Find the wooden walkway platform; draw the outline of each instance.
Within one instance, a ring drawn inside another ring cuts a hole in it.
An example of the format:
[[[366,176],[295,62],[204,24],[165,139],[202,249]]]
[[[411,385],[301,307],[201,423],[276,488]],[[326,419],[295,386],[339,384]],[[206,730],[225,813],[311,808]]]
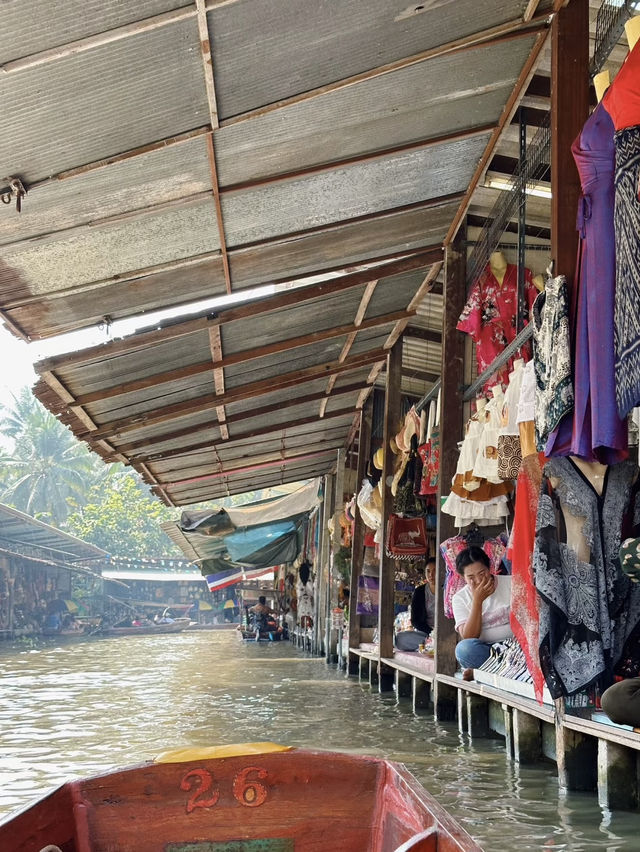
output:
[[[464,681],[461,677],[436,673],[433,659],[415,653],[395,651],[393,657],[379,658],[376,645],[365,644],[349,650],[348,673],[380,692],[395,691],[398,698],[411,700],[414,713],[432,712],[439,721],[457,721],[459,730],[471,739],[498,735],[504,738],[507,757],[526,765],[543,760],[556,762],[561,787],[570,790],[590,791],[598,795],[599,805],[615,810],[640,810],[640,735],[627,726],[613,724],[601,711],[585,710],[566,712],[561,704],[552,702],[547,693],[547,701],[541,705],[531,697],[476,680]]]

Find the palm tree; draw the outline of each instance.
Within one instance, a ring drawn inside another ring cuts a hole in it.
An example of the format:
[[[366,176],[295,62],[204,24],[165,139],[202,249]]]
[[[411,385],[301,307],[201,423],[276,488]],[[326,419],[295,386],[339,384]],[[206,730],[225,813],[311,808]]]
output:
[[[75,439],[71,432],[35,399],[28,388],[23,388],[14,399],[13,407],[4,409],[0,422],[0,431],[14,442],[14,451],[0,456],[1,500],[29,514],[59,525],[64,522],[74,501],[80,500],[98,477],[107,475],[104,466],[91,454],[85,445]]]

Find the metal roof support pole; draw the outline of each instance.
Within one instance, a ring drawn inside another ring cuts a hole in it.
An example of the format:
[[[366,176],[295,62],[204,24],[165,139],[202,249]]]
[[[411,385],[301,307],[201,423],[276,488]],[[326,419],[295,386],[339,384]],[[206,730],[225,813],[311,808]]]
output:
[[[465,336],[455,328],[466,299],[466,267],[465,228],[458,232],[455,240],[447,247],[445,263],[444,302],[442,337],[442,372],[440,430],[440,467],[438,500],[436,547],[437,570],[436,591],[436,627],[435,667],[438,673],[452,675],[456,668],[455,650],[456,638],[453,622],[444,616],[443,595],[445,572],[445,565],[439,554],[440,543],[455,534],[454,517],[440,512],[441,498],[449,494],[451,482],[456,470],[458,458],[458,443],[463,435],[463,389],[465,358]],[[456,710],[445,690],[440,691],[436,679],[433,696],[435,717],[444,720],[454,717]]]
[[[580,132],[589,113],[589,0],[572,0],[569,4],[560,9],[553,19],[551,30],[551,216],[551,255],[554,273],[566,276],[569,293],[573,293],[573,277],[577,253],[578,235],[575,226],[575,218],[581,193],[580,181],[571,150],[571,144]]]
[[[379,598],[378,628],[379,640],[379,684],[380,692],[393,687],[388,684],[388,678],[383,677],[381,658],[393,658],[393,637],[395,574],[395,561],[387,556],[385,545],[388,520],[392,512],[393,498],[391,493],[390,482],[393,475],[394,456],[390,448],[390,441],[397,430],[397,423],[401,410],[402,342],[401,337],[387,355],[383,442],[384,458],[382,474],[382,542],[380,547]]]
[[[357,613],[357,603],[358,585],[364,559],[364,548],[365,526],[357,504],[354,509],[355,519],[352,546],[349,609],[349,623],[348,628],[349,648],[358,648],[360,641],[360,617]],[[373,400],[370,396],[360,414],[356,487],[356,495],[359,491],[363,480],[366,474],[371,452],[371,436]],[[348,674],[356,676],[359,672],[359,657],[349,654],[348,665]]]
[[[518,238],[517,265],[517,301],[516,334],[520,331],[528,314],[525,299],[525,243],[526,221],[526,184],[523,180],[519,186]],[[527,140],[526,108],[520,106],[519,111],[519,170],[523,171],[526,158]]]

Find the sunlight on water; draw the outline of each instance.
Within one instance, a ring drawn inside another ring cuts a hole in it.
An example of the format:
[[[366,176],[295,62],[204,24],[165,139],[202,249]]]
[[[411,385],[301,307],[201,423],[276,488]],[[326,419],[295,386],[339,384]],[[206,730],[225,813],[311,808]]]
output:
[[[507,760],[502,740],[475,740],[472,746],[454,725],[436,724],[429,715],[413,716],[409,701],[373,694],[355,679],[347,679],[319,659],[299,654],[288,644],[241,644],[234,632],[211,632],[90,640],[27,650],[0,645],[0,814],[6,814],[68,778],[146,760],[167,749],[261,740],[383,756],[403,762],[489,852],[546,850],[628,852],[638,849],[638,815],[602,812],[594,794],[559,795],[555,769],[551,764],[522,767]]]

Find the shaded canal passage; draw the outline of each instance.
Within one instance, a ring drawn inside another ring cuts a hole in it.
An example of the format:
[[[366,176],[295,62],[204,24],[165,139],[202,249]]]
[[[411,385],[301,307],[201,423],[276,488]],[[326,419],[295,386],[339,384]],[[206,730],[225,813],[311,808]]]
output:
[[[162,637],[102,639],[30,649],[0,648],[0,813],[7,813],[69,776],[98,772],[108,767],[142,761],[169,747],[261,740],[382,755],[403,762],[489,852],[508,850],[638,850],[639,815],[603,813],[594,795],[574,794],[559,799],[555,766],[521,767],[507,760],[502,740],[469,741],[452,725],[435,724],[430,715],[413,716],[409,701],[378,695],[327,666],[323,660],[305,656],[288,644],[242,644],[233,633],[201,632]]]

